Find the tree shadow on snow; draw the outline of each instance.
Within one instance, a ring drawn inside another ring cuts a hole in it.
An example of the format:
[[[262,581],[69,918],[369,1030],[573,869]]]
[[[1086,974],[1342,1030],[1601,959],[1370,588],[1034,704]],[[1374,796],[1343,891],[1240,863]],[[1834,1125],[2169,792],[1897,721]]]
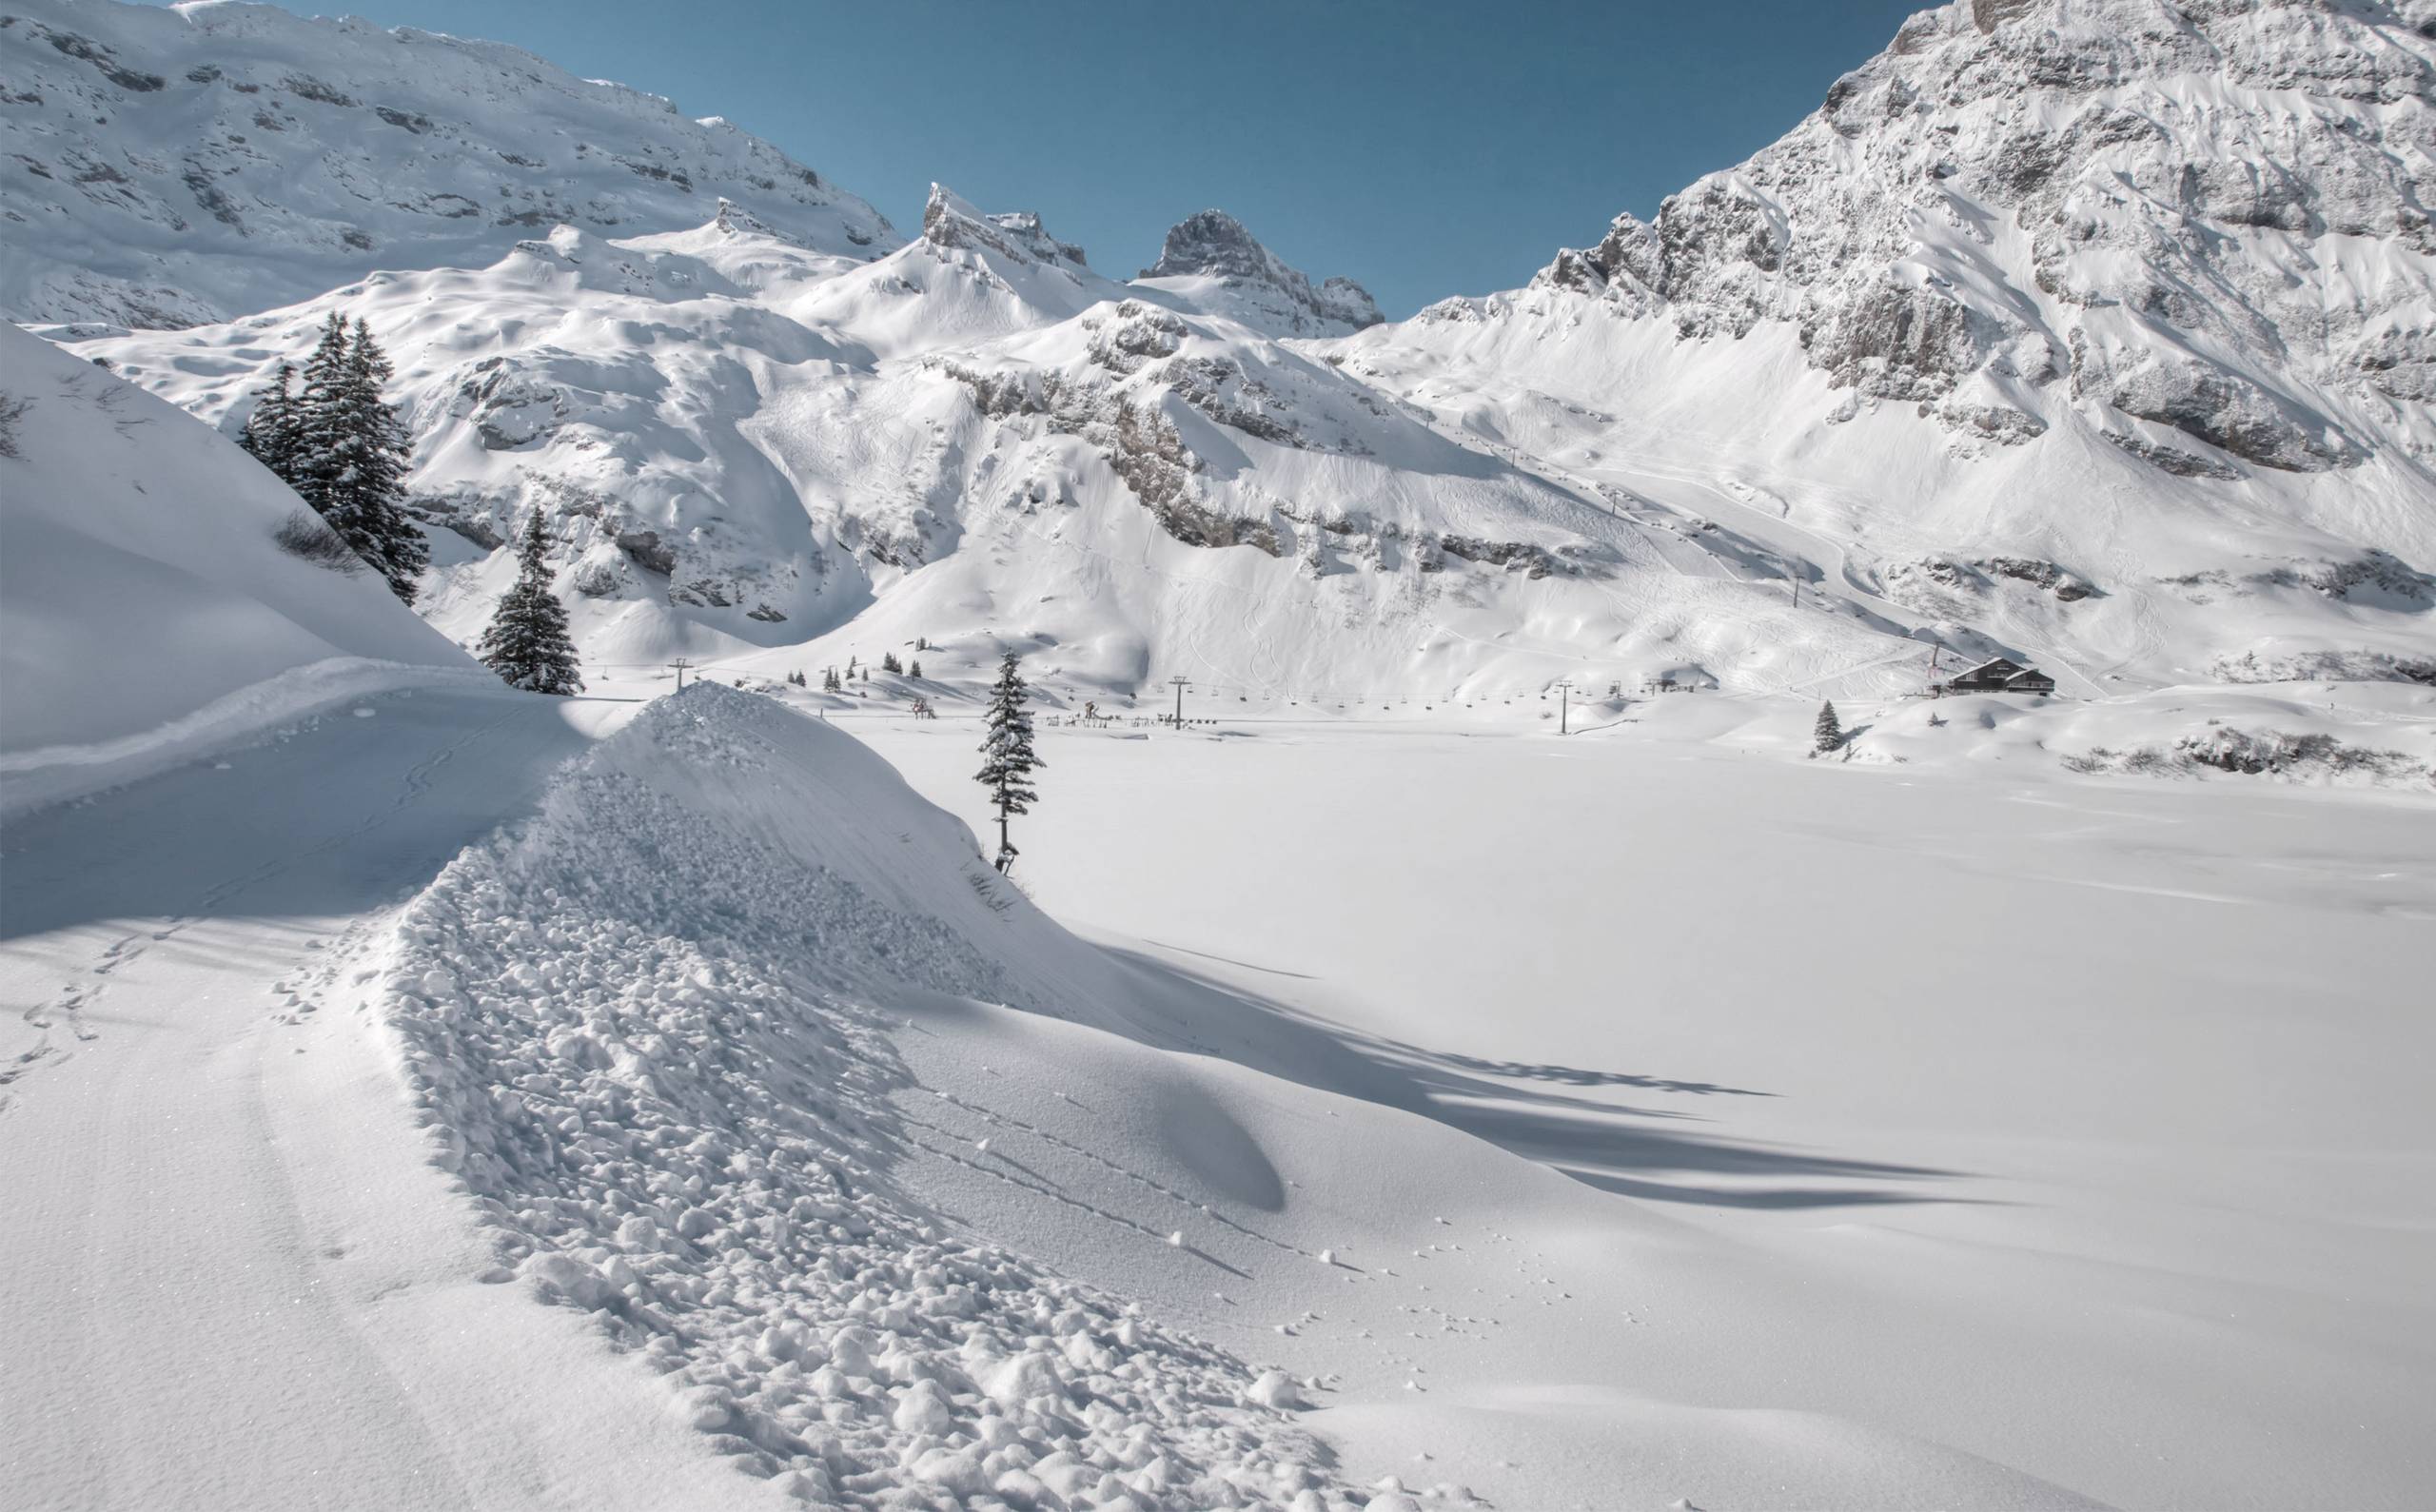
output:
[[[1350,1030],[1141,952],[1102,947],[1140,990],[1135,1033],[1168,1048],[1221,1056],[1288,1080],[1423,1115],[1551,1168],[1599,1189],[1645,1200],[1752,1208],[1798,1208],[1974,1200],[1909,1185],[1964,1173],[1938,1168],[1840,1157],[1686,1127],[1713,1123],[1703,1112],[1622,1103],[1562,1089],[1625,1088],[1665,1095],[1708,1098],[1774,1096],[1764,1091],[1639,1073],[1500,1061],[1432,1051]]]

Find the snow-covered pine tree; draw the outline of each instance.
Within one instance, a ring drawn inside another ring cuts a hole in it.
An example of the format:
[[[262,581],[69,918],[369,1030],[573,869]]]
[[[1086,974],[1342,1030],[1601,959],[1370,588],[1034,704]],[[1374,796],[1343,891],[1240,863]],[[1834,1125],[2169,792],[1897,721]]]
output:
[[[551,577],[545,557],[550,539],[540,511],[536,508],[519,543],[520,570],[517,582],[504,594],[479,645],[481,659],[512,686],[531,692],[563,696],[582,691],[578,660],[569,634],[566,611],[551,588]]]
[[[354,324],[343,383],[342,448],[325,516],[382,573],[402,601],[413,602],[417,579],[428,562],[428,546],[419,527],[404,510],[410,443],[405,426],[383,394],[395,370],[361,317]]]
[[[333,311],[302,372],[303,386],[287,408],[285,481],[369,564],[379,570],[398,597],[411,603],[419,576],[428,560],[428,544],[403,507],[409,445],[404,425],[381,396],[394,370],[361,319],[350,335],[343,318]]]
[[[301,387],[289,405],[285,481],[318,514],[329,517],[325,501],[337,465],[347,366],[347,333],[342,317],[333,311],[323,328],[320,342],[300,369]]]
[[[1844,736],[1832,702],[1823,702],[1815,724],[1815,750],[1818,755],[1834,751],[1843,743]]]
[[[985,718],[984,765],[975,778],[991,791],[990,801],[997,810],[1002,840],[994,865],[1002,874],[1010,870],[1018,853],[1009,838],[1009,817],[1027,813],[1037,795],[1029,782],[1030,774],[1045,765],[1033,750],[1031,717],[1026,705],[1028,686],[1019,676],[1017,655],[1006,653]]]
[[[290,481],[297,442],[295,432],[299,417],[295,365],[282,361],[277,369],[272,383],[254,392],[255,403],[239,439],[241,445],[285,482]]]

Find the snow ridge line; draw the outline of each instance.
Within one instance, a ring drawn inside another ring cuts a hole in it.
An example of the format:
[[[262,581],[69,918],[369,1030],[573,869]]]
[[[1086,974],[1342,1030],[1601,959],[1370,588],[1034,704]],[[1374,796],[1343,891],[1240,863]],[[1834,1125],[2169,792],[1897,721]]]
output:
[[[533,821],[463,853],[403,913],[374,999],[438,1164],[469,1188],[499,1261],[482,1279],[524,1282],[540,1298],[586,1310],[608,1340],[670,1377],[672,1408],[743,1467],[801,1499],[850,1507],[1207,1508],[1270,1505],[1330,1512],[1359,1505],[1329,1475],[1330,1451],[1274,1406],[1243,1362],[995,1246],[955,1235],[890,1179],[919,1137],[893,1100],[916,1085],[890,1040],[889,992],[999,997],[1006,973],[970,939],[937,918],[882,904],[867,887],[639,777],[668,758],[739,769],[776,808],[835,797],[790,779],[790,743],[843,739],[737,691],[707,683],[652,706],[558,781]]]
[[[152,730],[85,745],[57,745],[0,753],[0,819],[13,820],[36,810],[137,781],[217,748],[228,747],[346,699],[416,687],[490,687],[496,680],[484,670],[404,663],[360,657],[334,657],[311,662],[236,690]]]

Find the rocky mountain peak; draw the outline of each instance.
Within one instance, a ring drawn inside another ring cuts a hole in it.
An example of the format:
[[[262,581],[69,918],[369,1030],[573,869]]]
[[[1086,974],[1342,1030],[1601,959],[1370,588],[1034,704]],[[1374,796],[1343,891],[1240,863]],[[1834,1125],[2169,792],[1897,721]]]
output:
[[[1223,210],[1207,209],[1186,218],[1168,230],[1158,261],[1139,276],[1144,282],[1187,281],[1218,286],[1220,312],[1278,335],[1304,336],[1340,335],[1381,323],[1382,317],[1369,294],[1350,279],[1329,278],[1315,287],[1307,276],[1280,260],[1236,219]]]
[[[944,187],[933,182],[924,211],[922,238],[929,245],[944,249],[985,248],[1020,262],[1088,270],[1087,255],[1079,245],[1059,241],[1050,233],[1036,211],[984,213]]]
[[[2436,388],[2436,339],[2406,313],[2436,300],[2436,182],[2424,145],[2436,137],[2436,4],[2353,0],[1956,0],[1907,21],[1888,49],[1835,82],[1818,111],[1772,147],[1668,198],[1652,225],[1621,215],[1597,245],[1562,251],[1532,286],[1592,297],[1621,318],[1664,318],[1686,339],[1744,338],[1764,321],[1797,327],[1806,360],[1855,399],[1910,402],[1942,422],[2020,443],[2035,439],[2075,401],[2108,407],[2111,437],[2144,457],[2189,437],[2246,462],[2289,472],[2344,466],[2362,455],[2361,422],[2400,424],[2408,449],[2436,455],[2436,433],[2404,411]]]

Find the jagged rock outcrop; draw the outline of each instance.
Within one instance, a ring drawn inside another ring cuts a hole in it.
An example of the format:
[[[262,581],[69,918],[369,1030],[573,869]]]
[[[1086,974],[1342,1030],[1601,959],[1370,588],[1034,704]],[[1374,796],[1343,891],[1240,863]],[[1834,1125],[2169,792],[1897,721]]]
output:
[[[1088,260],[1082,247],[1057,240],[1048,232],[1039,214],[1032,212],[983,213],[943,187],[933,183],[925,207],[921,236],[926,243],[940,249],[986,248],[1015,261],[1088,270]]]
[[[1349,279],[1328,278],[1315,287],[1306,275],[1284,263],[1227,212],[1209,208],[1189,217],[1168,230],[1158,261],[1139,277],[1154,287],[1172,285],[1196,289],[1195,304],[1275,336],[1302,337],[1342,335],[1381,323],[1382,315],[1368,293]]]
[[[1762,320],[1797,325],[1811,363],[1859,397],[1912,401],[1949,424],[1977,425],[1990,402],[2045,422],[2069,364],[2069,398],[2093,400],[2266,468],[2315,471],[2356,461],[2362,445],[2310,391],[2321,384],[2402,404],[2424,405],[2436,366],[2436,239],[2429,214],[2436,198],[2436,76],[2426,4],[2373,0],[1962,0],[1914,15],[1885,52],[1837,80],[1817,113],[1771,147],[1667,199],[1652,226],[1622,215],[1595,247],[1561,251],[1534,286],[1593,296],[1621,317],[1668,320],[1684,339],[1744,338]],[[1976,398],[1959,410],[1936,403],[1969,386]]]

